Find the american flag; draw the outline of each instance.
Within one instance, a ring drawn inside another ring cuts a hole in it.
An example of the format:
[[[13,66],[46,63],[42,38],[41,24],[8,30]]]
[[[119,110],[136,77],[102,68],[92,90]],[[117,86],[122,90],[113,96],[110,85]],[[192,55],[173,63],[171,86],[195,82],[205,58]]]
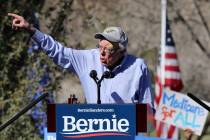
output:
[[[163,74],[161,74],[161,70],[160,61],[163,61],[163,60],[160,59],[159,64],[157,68],[156,82],[155,85],[155,95],[156,93],[155,102],[156,106],[158,105],[162,94],[163,87],[169,88],[172,90],[176,91],[180,91],[183,87],[182,81],[181,79],[180,70],[178,62],[176,50],[175,45],[170,28],[168,19],[166,17],[166,25],[164,46],[162,47],[161,48],[164,53],[163,55],[164,57],[164,61],[163,65],[164,70]],[[156,122],[156,126],[157,134],[158,137],[167,138],[178,139],[178,128],[175,127],[171,125],[170,126],[166,124],[160,122]],[[163,75],[163,80],[161,80],[162,78]],[[164,84],[162,83],[164,80]]]

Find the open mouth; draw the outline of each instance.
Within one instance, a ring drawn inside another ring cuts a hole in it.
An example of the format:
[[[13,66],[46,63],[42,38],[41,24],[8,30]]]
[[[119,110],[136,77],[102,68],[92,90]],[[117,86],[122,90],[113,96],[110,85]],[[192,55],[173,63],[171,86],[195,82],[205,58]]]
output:
[[[105,61],[105,58],[101,57],[100,58],[101,61]]]
[[[107,64],[105,58],[100,58],[100,62],[103,64]]]

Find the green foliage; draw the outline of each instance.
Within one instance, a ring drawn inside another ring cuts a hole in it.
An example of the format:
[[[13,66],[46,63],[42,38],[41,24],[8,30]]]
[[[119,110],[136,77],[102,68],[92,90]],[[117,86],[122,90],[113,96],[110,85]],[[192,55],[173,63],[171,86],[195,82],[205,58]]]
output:
[[[51,91],[56,88],[56,84],[54,84],[54,76],[57,71],[54,64],[48,59],[46,55],[42,53],[38,53],[28,54],[28,47],[30,46],[28,43],[30,37],[28,33],[24,31],[13,30],[11,26],[12,22],[12,18],[8,17],[7,13],[11,12],[16,13],[25,17],[29,21],[33,22],[32,15],[33,12],[41,12],[44,1],[38,0],[24,0],[20,1],[12,0],[5,1],[1,0],[0,9],[0,45],[0,124],[4,123],[16,113],[26,106],[30,101],[28,95],[28,89],[30,85],[33,94],[35,92],[40,76],[43,75],[44,69],[37,69],[43,64],[47,64],[50,70],[51,79],[51,83],[43,90],[47,91]],[[18,140],[37,140],[42,139],[39,134],[30,116],[26,113],[17,120],[12,124],[0,132],[0,139],[3,140],[17,139]],[[28,77],[27,71],[34,68],[35,68],[38,76],[36,78],[30,79]],[[57,25],[53,25],[52,28],[54,33],[59,37],[61,30],[62,26],[54,30],[54,26],[58,27]],[[38,64],[35,60],[39,59]]]

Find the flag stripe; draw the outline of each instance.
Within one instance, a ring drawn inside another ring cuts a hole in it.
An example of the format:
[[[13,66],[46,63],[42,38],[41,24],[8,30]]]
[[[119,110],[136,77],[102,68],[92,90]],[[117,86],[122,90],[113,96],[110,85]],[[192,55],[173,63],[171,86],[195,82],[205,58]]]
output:
[[[165,65],[165,70],[167,71],[180,72],[180,68],[177,66]]]
[[[170,87],[172,91],[173,90],[180,91],[183,87],[183,85],[181,81],[180,80],[172,79],[165,79],[165,85],[166,87]]]
[[[165,79],[175,79],[180,80],[181,78],[181,76],[179,72],[165,71]],[[175,81],[174,80],[174,82],[175,82]]]
[[[166,53],[165,56],[166,59],[176,59],[177,57],[178,56],[174,53]]]
[[[183,83],[179,80],[173,79],[165,79],[165,84],[167,84],[168,85],[174,83],[179,84]]]
[[[165,48],[165,52],[168,53],[176,53],[176,48],[174,46],[170,46],[166,45]]]
[[[169,66],[168,65],[174,66],[178,66],[178,62],[177,59],[166,59],[165,61],[165,65]]]
[[[157,137],[161,137],[162,134],[162,130],[164,126],[164,123],[160,122],[159,123],[159,124],[157,128]]]
[[[173,138],[174,130],[175,132],[176,127],[172,125],[170,125],[168,132],[168,136],[166,137],[171,138]]]

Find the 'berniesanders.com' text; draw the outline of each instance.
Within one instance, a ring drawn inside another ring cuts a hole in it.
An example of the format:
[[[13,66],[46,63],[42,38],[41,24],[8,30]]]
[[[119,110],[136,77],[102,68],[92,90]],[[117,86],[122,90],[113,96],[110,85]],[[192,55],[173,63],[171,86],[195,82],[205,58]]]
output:
[[[77,109],[78,112],[114,112],[114,109],[96,109],[91,108],[87,109]]]

